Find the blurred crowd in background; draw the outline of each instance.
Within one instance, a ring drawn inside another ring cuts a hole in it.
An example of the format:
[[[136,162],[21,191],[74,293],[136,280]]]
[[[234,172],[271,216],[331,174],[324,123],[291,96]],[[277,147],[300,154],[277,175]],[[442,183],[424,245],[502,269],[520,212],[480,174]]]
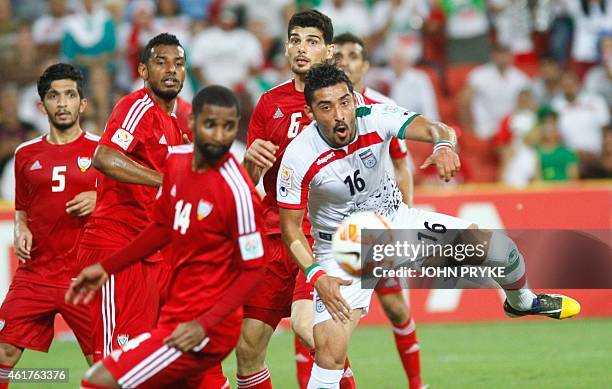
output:
[[[249,116],[261,93],[292,76],[284,54],[287,20],[296,10],[315,7],[332,18],[336,35],[348,31],[364,39],[371,66],[363,83],[393,98],[397,104],[453,126],[460,131],[462,171],[451,185],[476,182],[500,182],[521,188],[535,181],[559,181],[612,177],[612,0],[127,0],[0,0],[0,173],[3,180],[1,198],[12,198],[12,156],[18,144],[48,131],[47,117],[37,108],[36,80],[48,65],[63,60],[79,65],[86,77],[89,104],[82,122],[84,128],[99,135],[114,104],[124,95],[143,86],[136,71],[141,48],[160,32],[175,33],[187,51],[189,74],[181,97],[189,102],[194,91],[207,84],[221,84],[233,88],[240,96],[243,114],[240,142],[245,142]],[[417,185],[438,182],[435,171],[421,171],[417,168],[431,151],[431,146],[409,141],[410,161]]]

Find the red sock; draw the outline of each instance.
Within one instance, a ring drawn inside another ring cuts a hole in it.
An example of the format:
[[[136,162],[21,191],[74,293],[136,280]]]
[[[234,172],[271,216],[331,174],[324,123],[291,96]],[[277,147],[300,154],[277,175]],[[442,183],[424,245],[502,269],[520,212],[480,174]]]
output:
[[[253,389],[272,389],[272,385],[270,376],[269,372],[266,367],[265,369],[259,372],[250,375],[242,376],[237,374],[237,388],[240,389],[246,388]]]
[[[411,317],[405,323],[398,325],[393,325],[393,331],[397,349],[409,382],[409,389],[420,389],[422,385],[420,366],[419,347],[416,335],[416,326]]]
[[[0,364],[0,389],[8,389],[8,383],[9,385],[8,376],[11,371],[13,367],[13,366],[8,365]]]
[[[309,381],[314,360],[311,350],[306,347],[295,335],[294,337],[295,356],[296,364],[296,369],[298,384],[300,389],[306,389]]]
[[[340,382],[339,387],[341,389],[356,389],[356,386],[353,373],[350,364],[348,357],[347,358],[345,362],[345,363],[343,376]]]
[[[96,384],[90,382],[84,379],[82,380],[81,381],[80,388],[83,389],[110,389],[109,387],[103,386]]]

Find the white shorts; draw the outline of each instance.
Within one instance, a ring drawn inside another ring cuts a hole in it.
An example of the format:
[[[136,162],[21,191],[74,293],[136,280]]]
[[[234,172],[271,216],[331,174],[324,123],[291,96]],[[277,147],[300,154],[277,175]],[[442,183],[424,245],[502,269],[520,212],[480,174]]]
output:
[[[442,237],[442,233],[438,233],[427,230],[425,224],[431,227],[437,224],[444,226],[446,230],[464,230],[474,223],[456,217],[409,207],[402,202],[391,221],[394,229],[410,230],[401,235],[411,234],[414,230],[414,236],[409,236],[412,243],[418,243],[418,231],[427,231],[429,235],[437,239]],[[352,309],[363,308],[362,316],[366,315],[369,308],[373,289],[361,289],[361,279],[353,277],[344,271],[331,256],[331,244],[320,245],[320,246],[317,255],[318,261],[328,274],[344,279],[353,281],[352,285],[341,287],[341,294]],[[314,325],[332,318],[322,302],[318,297],[315,290],[314,319]],[[421,264],[414,264],[418,268]]]

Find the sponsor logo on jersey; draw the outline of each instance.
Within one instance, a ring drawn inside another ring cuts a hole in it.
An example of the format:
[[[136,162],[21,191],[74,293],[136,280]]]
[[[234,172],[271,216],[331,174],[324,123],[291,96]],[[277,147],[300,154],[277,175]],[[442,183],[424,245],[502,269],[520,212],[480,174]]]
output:
[[[30,171],[32,171],[42,169],[42,166],[39,160],[36,160],[31,166]]]
[[[91,166],[92,161],[91,158],[87,157],[77,157],[77,164],[81,171],[84,172],[88,170]]]
[[[273,116],[274,119],[278,119],[284,117],[284,115],[280,108],[281,107],[277,107],[277,109],[274,115]]]
[[[126,151],[135,137],[132,134],[125,130],[121,128],[119,128],[114,134],[112,138],[111,137],[111,141],[119,146]]]
[[[5,320],[1,319],[0,320],[0,331],[2,331],[4,329],[5,325]]]
[[[159,140],[159,144],[167,145],[167,140],[166,142],[165,134],[162,134],[161,138]]]
[[[368,149],[364,151],[359,153],[359,155],[362,160],[367,168],[372,168],[376,165],[377,161],[377,160],[375,156],[370,148],[368,148]]]
[[[291,187],[291,181],[293,174],[293,169],[287,167],[283,165],[282,164],[279,172],[279,176],[281,185],[285,187],[286,189],[290,189]]]
[[[317,165],[318,166],[319,166],[327,162],[332,158],[334,157],[335,153],[332,151],[327,155],[323,157],[318,159],[316,163]]]
[[[254,259],[259,258],[264,254],[263,246],[261,236],[259,232],[255,232],[247,235],[240,236],[238,240],[242,258],[246,261]]]
[[[197,212],[197,220],[200,221],[207,217],[211,213],[213,208],[213,204],[207,201],[200,199],[198,203]]]
[[[124,334],[117,336],[117,344],[121,347],[128,343],[129,339],[129,336]]]

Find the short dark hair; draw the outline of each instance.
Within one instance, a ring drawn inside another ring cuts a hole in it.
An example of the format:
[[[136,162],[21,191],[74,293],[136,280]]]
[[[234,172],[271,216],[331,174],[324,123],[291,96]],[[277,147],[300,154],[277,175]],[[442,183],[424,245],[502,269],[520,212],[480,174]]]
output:
[[[352,43],[362,46],[362,57],[364,60],[368,60],[368,56],[365,48],[365,44],[363,40],[359,37],[349,32],[335,36],[332,42],[337,45],[342,45]]]
[[[211,105],[231,108],[231,106],[235,108],[238,116],[240,116],[240,109],[238,100],[233,91],[226,87],[218,85],[210,85],[200,90],[192,99],[192,111],[195,117],[201,112],[204,105]]]
[[[154,48],[161,45],[178,46],[184,49],[180,42],[176,36],[168,33],[161,33],[156,36],[149,41],[142,51],[140,58],[140,63],[147,64],[151,56],[151,53]]]
[[[64,63],[56,63],[46,68],[38,80],[37,85],[37,90],[41,100],[43,100],[46,94],[50,88],[52,81],[68,79],[75,81],[77,85],[77,90],[80,98],[84,99],[83,88],[84,80],[82,74],[78,68],[70,64]]]
[[[289,21],[287,33],[288,38],[290,37],[292,30],[296,27],[303,27],[301,28],[311,27],[319,29],[322,33],[324,41],[326,45],[332,42],[333,36],[334,35],[332,22],[329,17],[317,10],[313,9],[308,9],[294,14]]]
[[[312,108],[312,101],[315,91],[327,87],[333,86],[343,82],[346,83],[351,94],[353,93],[353,85],[352,83],[344,71],[334,65],[328,64],[316,64],[307,73],[305,77],[305,83],[304,92],[306,103]]]

